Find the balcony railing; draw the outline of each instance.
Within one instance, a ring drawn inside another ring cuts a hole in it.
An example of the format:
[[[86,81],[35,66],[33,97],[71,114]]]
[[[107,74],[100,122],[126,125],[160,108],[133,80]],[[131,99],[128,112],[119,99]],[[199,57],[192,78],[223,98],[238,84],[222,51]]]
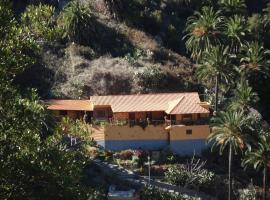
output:
[[[155,125],[153,126],[160,125],[164,125],[162,124],[169,125],[184,125],[188,126],[197,125],[204,125],[209,124],[209,118],[201,118],[203,119],[193,120],[167,120],[169,119],[163,120],[151,120],[147,119],[131,120],[122,120],[106,119],[108,120],[101,119],[103,120],[98,119],[92,120],[92,124],[97,125],[108,125],[106,124],[122,126],[126,125],[133,126],[137,125],[145,127],[148,125]]]

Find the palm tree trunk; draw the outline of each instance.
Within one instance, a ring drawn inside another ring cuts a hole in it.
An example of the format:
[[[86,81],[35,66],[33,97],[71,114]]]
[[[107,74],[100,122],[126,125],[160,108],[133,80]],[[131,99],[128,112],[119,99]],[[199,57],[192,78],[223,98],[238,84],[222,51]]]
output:
[[[216,75],[216,79],[215,82],[216,80],[215,87],[215,110],[213,111],[217,112],[218,110],[218,99],[219,85],[219,75],[220,74]]]
[[[263,200],[266,200],[266,196],[267,186],[266,180],[267,182],[267,167],[265,164],[263,174]]]
[[[228,196],[228,200],[231,200],[232,198],[232,185],[231,172],[232,158],[233,154],[232,156],[232,148],[230,144],[229,153],[229,171],[228,169],[229,173],[228,175],[229,183],[229,187]]]

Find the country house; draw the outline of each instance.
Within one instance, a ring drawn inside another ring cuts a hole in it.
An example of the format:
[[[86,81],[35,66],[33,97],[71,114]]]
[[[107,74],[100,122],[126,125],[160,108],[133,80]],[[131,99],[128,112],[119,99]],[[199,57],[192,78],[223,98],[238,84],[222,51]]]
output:
[[[98,96],[91,96],[89,100],[48,100],[48,109],[53,111],[57,117],[68,116],[72,118],[81,118],[88,122],[92,133],[92,137],[102,146],[106,149],[114,150],[133,149],[142,149],[157,150],[165,148],[170,148],[173,152],[184,155],[196,153],[200,154],[202,150],[206,147],[206,139],[210,132],[209,123],[209,104],[205,102],[201,102],[198,93],[193,92],[189,93],[171,93],[149,94],[120,95]]]

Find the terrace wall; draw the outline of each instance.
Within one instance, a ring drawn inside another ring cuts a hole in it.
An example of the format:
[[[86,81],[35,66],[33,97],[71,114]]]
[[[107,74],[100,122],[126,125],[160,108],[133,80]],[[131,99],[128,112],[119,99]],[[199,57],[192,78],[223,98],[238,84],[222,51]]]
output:
[[[142,127],[138,126],[122,126],[108,125],[105,127],[104,134],[104,138],[105,138],[104,142],[105,148],[112,150],[134,149],[157,150],[164,148],[169,145],[167,132],[162,125],[156,126],[151,125],[147,126],[144,130]]]
[[[159,125],[155,126],[151,125],[147,126],[144,130],[141,126],[128,126],[106,125],[100,129],[100,126],[92,126],[93,136],[97,136],[98,141],[97,142],[105,148],[110,150],[119,151],[117,150],[132,149],[159,150],[167,147],[170,145],[171,150],[175,153],[183,155],[192,155],[193,153],[200,154],[202,150],[207,147],[206,140],[210,132],[210,129],[208,125],[194,125],[190,126],[178,125],[172,126],[169,130],[165,130],[165,125]],[[188,129],[192,131],[192,133],[188,132],[190,134],[187,134]],[[100,136],[103,132],[103,137]],[[169,139],[169,133],[170,135],[170,142]]]
[[[210,130],[209,125],[198,125],[188,126],[180,125],[176,125],[171,127],[170,134],[170,146],[173,152],[184,155],[190,155],[194,153],[196,154],[200,154],[202,150],[206,148],[207,147],[206,140],[209,134],[210,134]]]

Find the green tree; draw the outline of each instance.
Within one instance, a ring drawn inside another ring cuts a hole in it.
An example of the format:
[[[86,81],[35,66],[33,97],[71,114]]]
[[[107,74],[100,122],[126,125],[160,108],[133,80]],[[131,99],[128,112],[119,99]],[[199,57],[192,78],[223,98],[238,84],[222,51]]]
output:
[[[94,16],[91,13],[90,9],[77,1],[71,1],[71,2],[67,4],[63,11],[60,14],[58,19],[58,23],[59,27],[63,29],[63,37],[67,38],[70,42],[76,42],[80,44],[89,44],[91,38],[90,37],[91,33],[96,31],[95,30],[95,25],[93,24],[93,20]]]
[[[247,6],[246,8],[245,0],[219,0],[218,3],[219,7],[226,16],[229,16],[235,14],[244,14],[246,11]]]
[[[266,195],[267,187],[267,171],[270,167],[270,143],[269,139],[265,136],[262,135],[260,138],[259,142],[258,140],[258,145],[250,151],[247,152],[243,161],[243,164],[247,166],[248,165],[253,165],[254,168],[259,170],[260,169],[262,168],[263,170],[263,199],[265,200],[267,199]]]
[[[267,56],[268,56],[270,52],[269,50],[265,50],[263,46],[258,42],[254,41],[256,42],[248,42],[244,45],[242,49],[241,60],[240,59],[241,64],[241,68],[248,73],[252,72],[257,71],[264,73],[265,73],[268,71],[269,65],[269,61],[267,60]]]
[[[49,41],[53,41],[60,38],[61,36],[61,32],[59,28],[57,26],[55,12],[55,8],[52,6],[41,4],[37,5],[39,6],[33,5],[29,5],[24,12],[21,17],[21,20],[24,27],[24,31],[30,33],[35,36],[36,39],[44,39]]]
[[[215,11],[213,7],[203,7],[201,11],[200,12],[196,11],[195,11],[194,15],[188,18],[185,30],[186,34],[183,39],[186,39],[186,46],[187,50],[191,52],[191,56],[196,60],[200,59],[203,52],[208,51],[210,46],[216,45],[221,43],[222,36],[222,32],[224,28],[224,19],[221,15],[220,11]]]
[[[215,111],[218,111],[218,102],[219,84],[221,80],[227,82],[228,82],[232,74],[233,70],[233,68],[229,57],[229,53],[228,48],[217,46],[216,47],[212,47],[207,51],[204,52],[201,61],[202,64],[200,64],[198,69],[197,70],[197,76],[203,81],[210,83],[211,87],[215,82]]]
[[[252,16],[248,17],[247,24],[247,28],[249,33],[249,37],[253,39],[254,40],[258,41],[263,39],[264,41],[265,39],[265,24],[263,15],[261,14],[255,13],[257,14],[252,14]]]
[[[20,73],[35,62],[35,53],[36,46],[35,42],[29,35],[25,35],[14,19],[10,5],[4,1],[0,1],[0,16],[6,16],[0,19],[1,21],[0,26],[2,30],[10,30],[5,33],[1,33],[4,38],[1,38],[0,45],[0,122],[0,193],[1,199],[87,199],[94,191],[84,186],[81,181],[82,171],[85,165],[85,156],[79,151],[75,151],[67,148],[62,142],[62,136],[59,129],[52,134],[48,131],[52,128],[48,127],[47,119],[48,115],[45,107],[39,99],[35,91],[31,90],[21,94],[12,81]]]
[[[249,112],[249,110],[252,106],[256,105],[255,104],[258,100],[259,99],[257,94],[253,91],[252,87],[249,86],[248,79],[247,81],[243,74],[241,77],[241,78],[234,91],[234,95],[233,96],[229,107],[234,110],[242,109],[243,110],[246,112]]]
[[[228,18],[226,21],[224,33],[225,34],[227,39],[227,43],[230,48],[230,52],[235,53],[237,54],[239,51],[243,43],[244,37],[246,34],[246,25],[244,17],[238,15],[234,15],[234,16]]]
[[[237,154],[240,149],[241,151],[249,144],[247,143],[249,136],[245,131],[249,124],[250,118],[245,115],[243,111],[235,111],[229,110],[225,112],[220,112],[217,116],[213,118],[211,125],[212,129],[212,133],[208,136],[208,142],[212,144],[212,149],[218,147],[221,154],[227,147],[229,152],[228,167],[228,174],[229,184],[228,199],[231,200],[232,198],[232,180],[231,176],[232,172],[231,169],[233,157],[233,154]]]
[[[11,10],[11,4],[7,3],[9,1],[2,1],[0,4],[0,28],[1,32],[0,33],[1,37],[0,44],[0,81],[2,81],[13,78],[17,74],[23,71],[27,67],[34,63],[35,59],[34,57],[38,49],[36,44],[33,38],[23,32],[23,31],[16,21]]]

